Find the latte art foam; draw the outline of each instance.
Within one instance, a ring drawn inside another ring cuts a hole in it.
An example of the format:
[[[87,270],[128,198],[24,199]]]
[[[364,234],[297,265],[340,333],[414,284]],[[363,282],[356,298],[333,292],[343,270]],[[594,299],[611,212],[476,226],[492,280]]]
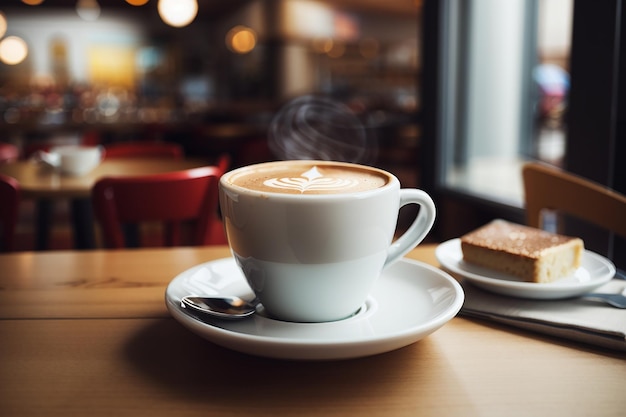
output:
[[[329,194],[352,193],[376,189],[384,186],[391,181],[389,174],[374,168],[352,164],[346,164],[338,162],[314,161],[278,161],[243,168],[223,177],[223,181],[248,189],[262,192],[286,194]]]
[[[264,185],[273,188],[292,190],[296,190],[302,193],[309,191],[321,191],[344,190],[357,185],[358,183],[355,179],[339,178],[326,177],[320,173],[317,167],[313,167],[298,178],[274,178],[264,181]]]

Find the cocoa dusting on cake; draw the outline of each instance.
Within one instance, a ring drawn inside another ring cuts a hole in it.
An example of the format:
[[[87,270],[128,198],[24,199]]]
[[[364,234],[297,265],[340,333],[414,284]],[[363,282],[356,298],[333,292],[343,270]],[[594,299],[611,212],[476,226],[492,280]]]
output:
[[[536,258],[540,256],[542,252],[553,247],[577,238],[555,234],[542,230],[515,224],[500,220],[496,220],[478,229],[463,236],[460,241],[470,244],[479,245],[497,251],[507,251],[513,254],[531,258]]]

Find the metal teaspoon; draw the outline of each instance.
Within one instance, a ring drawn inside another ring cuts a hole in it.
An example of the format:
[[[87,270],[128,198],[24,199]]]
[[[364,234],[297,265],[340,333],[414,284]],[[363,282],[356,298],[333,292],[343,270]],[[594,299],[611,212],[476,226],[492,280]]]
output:
[[[188,308],[201,313],[224,319],[242,319],[252,315],[256,312],[256,308],[259,304],[258,298],[248,301],[235,296],[221,297],[191,296],[186,296],[181,299],[181,307]]]

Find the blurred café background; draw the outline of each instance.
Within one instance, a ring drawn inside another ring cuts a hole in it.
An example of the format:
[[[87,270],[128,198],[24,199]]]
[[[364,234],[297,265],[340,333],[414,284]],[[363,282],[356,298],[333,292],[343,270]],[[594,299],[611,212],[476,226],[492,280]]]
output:
[[[323,94],[347,104],[371,126],[382,129],[388,126],[399,131],[387,135],[395,140],[398,132],[407,142],[416,141],[415,115],[418,108],[419,57],[418,6],[412,1],[391,2],[388,6],[372,1],[321,2],[308,0],[232,1],[206,0],[167,1],[83,0],[39,1],[37,6],[27,6],[35,1],[16,1],[3,9],[8,28],[4,42],[21,40],[26,52],[21,61],[4,60],[1,69],[3,139],[15,142],[24,148],[38,141],[76,141],[101,143],[135,140],[171,140],[184,143],[188,154],[216,151],[222,145],[229,151],[242,151],[256,140],[265,141],[268,125],[276,111],[290,99],[309,94]],[[167,9],[168,3],[179,16],[187,4],[191,7],[187,21],[170,22]],[[263,143],[258,143],[253,154],[256,159],[270,156],[257,152]],[[235,155],[237,164],[252,162],[243,155]]]
[[[281,158],[268,145],[268,128],[279,111],[294,99],[305,96],[325,97],[344,104],[362,123],[372,149],[366,162],[395,172],[405,187],[422,187],[435,196],[440,212],[433,240],[452,238],[497,216],[523,222],[523,197],[520,168],[525,161],[538,160],[565,167],[623,192],[624,168],[616,167],[616,140],[601,110],[615,100],[614,77],[605,76],[615,58],[609,41],[605,50],[588,46],[582,39],[590,33],[615,35],[615,1],[597,2],[578,0],[388,0],[13,0],[0,3],[0,140],[18,145],[23,159],[43,144],[85,143],[90,144],[142,141],[172,141],[184,145],[185,155],[213,157],[229,152],[234,166]]]

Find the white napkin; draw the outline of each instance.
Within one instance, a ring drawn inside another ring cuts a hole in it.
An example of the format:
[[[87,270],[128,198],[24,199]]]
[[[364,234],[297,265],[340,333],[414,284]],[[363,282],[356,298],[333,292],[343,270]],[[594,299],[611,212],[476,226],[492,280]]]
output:
[[[597,301],[592,301],[579,298],[563,300],[533,300],[510,297],[487,292],[464,280],[465,302],[460,314],[491,320],[530,330],[570,339],[607,348],[626,351],[626,309],[619,309]],[[620,293],[626,289],[626,280],[613,279],[593,292]]]

